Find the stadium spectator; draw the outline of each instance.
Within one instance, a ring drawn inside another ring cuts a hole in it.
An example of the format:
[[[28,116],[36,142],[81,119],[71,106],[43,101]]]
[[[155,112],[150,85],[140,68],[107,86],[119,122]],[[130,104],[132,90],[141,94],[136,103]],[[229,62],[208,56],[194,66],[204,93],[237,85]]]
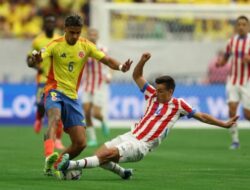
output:
[[[63,153],[68,153],[72,159],[73,158],[80,154],[81,151],[86,147],[85,128],[84,118],[81,106],[78,100],[77,92],[80,82],[81,77],[86,61],[90,57],[100,61],[114,70],[120,70],[123,72],[127,72],[130,68],[132,61],[128,60],[123,64],[112,58],[105,55],[102,51],[98,50],[95,45],[87,40],[80,37],[83,24],[82,18],[78,15],[72,14],[65,19],[65,35],[53,41],[44,49],[43,53],[39,52],[33,52],[32,60],[34,64],[38,64],[48,56],[51,60],[51,65],[49,69],[49,73],[47,82],[45,86],[45,108],[48,118],[48,128],[45,135],[44,140],[45,165],[44,170],[45,175],[53,175],[52,167],[55,162],[61,159],[56,151],[54,153],[54,143],[53,139],[58,124],[62,119],[64,127],[64,131],[70,136],[71,144]]]
[[[237,114],[237,109],[240,103],[242,103],[244,115],[247,120],[250,120],[250,103],[249,99],[250,95],[250,84],[249,86],[250,78],[250,54],[249,56],[250,49],[249,42],[250,38],[249,29],[249,19],[245,16],[241,16],[236,19],[236,23],[235,30],[236,34],[234,35],[228,40],[224,56],[218,59],[217,64],[218,66],[222,66],[228,63],[230,56],[232,57],[230,62],[232,66],[231,72],[229,76],[229,79],[226,86],[227,98],[229,109],[229,117],[232,118]],[[231,129],[232,143],[230,147],[232,149],[237,149],[240,145],[239,141],[237,125],[235,124]]]
[[[9,24],[8,23],[6,19],[6,17],[0,15],[0,38],[7,38],[12,37]]]
[[[37,70],[36,83],[37,81],[36,102],[37,109],[36,113],[36,117],[34,125],[34,129],[35,133],[39,133],[41,130],[44,116],[45,112],[43,96],[44,87],[46,83],[49,70],[50,66],[50,59],[48,58],[43,60],[43,62],[38,65],[33,65],[31,53],[30,53],[27,58],[27,63],[29,67],[33,67]],[[43,32],[34,39],[32,45],[32,49],[35,50],[40,51],[51,41],[59,37],[59,35],[54,32],[56,22],[56,18],[51,15],[49,15],[44,17],[43,22]],[[63,150],[65,148],[64,147],[61,141],[63,130],[62,122],[59,122],[56,130],[55,147],[55,148]]]
[[[100,121],[102,130],[104,135],[108,137],[109,131],[108,127],[106,124],[105,119],[102,112],[103,110],[102,108],[104,104],[105,100],[105,93],[107,90],[107,84],[110,83],[111,77],[110,70],[101,63],[92,58],[89,58],[86,64],[82,80],[83,90],[82,95],[83,108],[86,119],[85,118],[87,127],[86,130],[88,138],[87,146],[97,146],[97,139],[94,126],[93,125],[92,117]],[[98,49],[102,51],[107,55],[107,48],[98,43],[97,44],[98,38],[98,31],[93,28],[89,28],[87,32],[87,39],[96,45]]]
[[[69,161],[70,158],[68,154],[64,154],[61,161],[57,164],[58,169],[63,171],[73,169],[91,168],[99,166],[103,168],[111,171],[125,179],[129,179],[132,174],[132,169],[125,169],[116,163],[129,162],[134,162],[139,161],[144,158],[147,154],[158,146],[165,139],[171,128],[178,119],[183,116],[192,117],[202,122],[225,128],[229,128],[234,125],[238,118],[236,115],[226,122],[217,119],[210,115],[201,112],[197,112],[184,100],[180,98],[176,98],[172,97],[175,87],[175,82],[173,78],[169,76],[163,76],[156,78],[156,88],[150,85],[143,77],[143,68],[146,62],[150,59],[151,55],[148,53],[144,53],[135,68],[133,74],[133,78],[138,86],[144,94],[147,102],[147,107],[144,115],[141,120],[132,127],[131,131],[121,135],[107,142],[97,150],[94,156],[75,161]]]

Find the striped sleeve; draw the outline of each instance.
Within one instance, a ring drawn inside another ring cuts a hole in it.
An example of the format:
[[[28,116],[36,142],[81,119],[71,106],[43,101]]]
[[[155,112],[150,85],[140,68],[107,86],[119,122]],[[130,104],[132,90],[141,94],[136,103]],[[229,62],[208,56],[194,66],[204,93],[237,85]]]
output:
[[[145,96],[145,100],[146,100],[150,97],[155,94],[155,88],[147,82],[147,84],[146,82],[141,90],[142,94],[143,92]]]
[[[184,115],[188,117],[189,118],[193,117],[193,116],[196,112],[196,110],[189,105],[184,99],[180,98],[179,101],[181,115]]]

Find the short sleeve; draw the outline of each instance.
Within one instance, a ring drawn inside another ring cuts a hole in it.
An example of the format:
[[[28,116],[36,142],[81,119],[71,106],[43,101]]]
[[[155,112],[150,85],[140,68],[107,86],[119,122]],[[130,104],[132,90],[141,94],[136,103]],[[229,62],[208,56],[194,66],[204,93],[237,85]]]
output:
[[[105,56],[105,53],[102,51],[98,49],[97,49],[96,45],[90,42],[88,42],[88,44],[90,51],[90,57],[91,57],[99,61],[100,60]]]
[[[193,117],[193,116],[196,112],[196,110],[189,105],[185,100],[180,98],[179,101],[180,105],[180,109],[181,115],[187,116],[189,118]]]
[[[155,88],[147,82],[147,84],[146,82],[141,90],[142,93],[144,93],[146,101],[149,97],[150,97],[155,94]]]
[[[44,59],[48,57],[51,57],[52,55],[53,49],[55,45],[55,43],[53,40],[52,42],[48,44],[48,45],[41,49],[42,54],[42,58]]]

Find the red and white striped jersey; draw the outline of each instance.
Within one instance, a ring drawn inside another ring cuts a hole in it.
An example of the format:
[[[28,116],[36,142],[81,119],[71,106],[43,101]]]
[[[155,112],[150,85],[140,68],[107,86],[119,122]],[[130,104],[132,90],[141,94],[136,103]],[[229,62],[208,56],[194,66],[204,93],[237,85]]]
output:
[[[94,94],[95,90],[100,88],[103,83],[104,82],[105,82],[107,74],[109,73],[109,69],[107,66],[100,62],[92,58],[89,58],[85,66],[83,75],[82,80],[82,85],[84,92],[89,92],[93,94]],[[106,48],[99,45],[97,45],[97,48],[107,54],[107,50]]]
[[[226,48],[226,54],[227,56],[231,56],[231,69],[229,77],[229,81],[234,85],[242,85],[246,84],[249,79],[250,75],[250,64],[243,64],[242,60],[245,55],[250,55],[250,34],[247,34],[245,38],[238,36],[240,35],[235,35],[230,39],[228,41]]]
[[[143,117],[139,122],[135,124],[135,126],[132,130],[132,134],[139,140],[146,142],[157,141],[161,141],[166,135],[167,130],[172,127],[181,116],[185,116],[192,117],[195,111],[190,105],[180,98],[173,98],[168,102],[163,104],[157,101],[156,92],[155,88],[147,83],[142,90],[144,92],[145,98],[147,102],[146,110]]]

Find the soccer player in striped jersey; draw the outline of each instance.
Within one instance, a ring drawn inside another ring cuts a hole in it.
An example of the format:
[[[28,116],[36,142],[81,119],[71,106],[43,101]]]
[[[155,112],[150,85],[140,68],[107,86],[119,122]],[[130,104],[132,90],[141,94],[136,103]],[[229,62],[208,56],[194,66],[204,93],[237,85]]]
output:
[[[47,80],[47,77],[50,64],[50,59],[44,59],[42,63],[38,65],[36,65],[32,64],[32,58],[31,53],[30,53],[27,58],[27,63],[29,67],[33,67],[37,70],[36,83],[37,81],[36,102],[37,109],[36,113],[36,117],[34,125],[34,129],[35,133],[39,133],[42,127],[43,118],[45,113],[45,111],[43,99],[43,92],[45,84]],[[43,18],[43,32],[36,37],[33,41],[32,45],[32,49],[35,50],[39,51],[43,48],[51,41],[54,39],[59,37],[59,35],[54,32],[56,23],[56,19],[55,16],[49,15],[48,15]],[[63,130],[62,122],[59,122],[58,125],[56,132],[55,144],[55,148],[62,150],[64,147],[61,140],[62,136]]]
[[[196,111],[182,98],[176,98],[172,96],[175,88],[175,82],[173,78],[169,76],[162,76],[155,79],[156,84],[155,88],[148,83],[143,76],[143,68],[146,62],[150,59],[151,55],[148,53],[144,53],[135,68],[133,73],[133,77],[140,90],[144,93],[147,104],[145,113],[139,122],[134,124],[131,129],[131,131],[121,135],[107,142],[97,150],[94,156],[75,161],[69,159],[69,154],[64,154],[61,161],[58,165],[58,169],[62,171],[72,169],[100,167],[111,171],[125,179],[129,179],[132,174],[132,169],[126,169],[120,166],[118,163],[127,162],[134,162],[139,161],[145,157],[148,153],[160,145],[160,143],[164,140],[171,129],[180,117],[185,116],[189,118],[195,118],[195,119],[205,123],[218,126],[224,128],[229,128],[234,125],[239,116],[233,117],[226,122],[219,120],[208,114]]]
[[[109,130],[104,119],[102,112],[102,108],[104,104],[106,91],[107,91],[107,84],[111,81],[111,76],[110,69],[104,65],[100,62],[92,58],[89,58],[86,64],[82,80],[82,99],[84,112],[86,119],[86,123],[87,127],[86,130],[88,139],[87,146],[97,146],[97,140],[95,130],[93,124],[92,117],[93,117],[101,122],[102,133],[106,136],[108,136]],[[107,54],[107,50],[108,49],[97,43],[98,39],[98,31],[93,28],[89,28],[87,32],[87,39],[93,43],[96,44],[97,48]]]
[[[47,82],[45,86],[45,109],[48,116],[48,127],[44,137],[44,148],[45,160],[44,175],[53,175],[53,167],[61,158],[56,151],[54,153],[54,136],[57,125],[62,120],[65,132],[70,136],[71,145],[65,149],[62,153],[68,153],[72,159],[73,158],[80,154],[81,151],[86,147],[85,128],[86,127],[81,105],[77,93],[80,83],[84,67],[89,57],[91,57],[99,61],[108,66],[112,69],[127,72],[130,68],[132,61],[129,59],[123,64],[111,57],[107,56],[101,51],[97,49],[95,45],[86,39],[80,37],[83,25],[83,20],[79,15],[73,14],[65,18],[65,35],[58,38],[49,43],[45,48],[43,52],[33,52],[32,60],[34,64],[38,64],[49,56],[51,62]]]
[[[250,121],[250,44],[249,23],[249,19],[245,16],[241,16],[237,18],[235,30],[236,30],[236,34],[229,39],[227,43],[225,54],[221,59],[218,59],[217,65],[221,66],[225,65],[228,61],[231,56],[231,71],[227,83],[226,88],[227,96],[227,100],[229,108],[229,117],[232,118],[237,114],[237,110],[240,102],[242,104],[245,118]],[[240,145],[239,141],[237,125],[235,124],[230,130],[232,138],[232,143],[229,149],[237,149]]]

